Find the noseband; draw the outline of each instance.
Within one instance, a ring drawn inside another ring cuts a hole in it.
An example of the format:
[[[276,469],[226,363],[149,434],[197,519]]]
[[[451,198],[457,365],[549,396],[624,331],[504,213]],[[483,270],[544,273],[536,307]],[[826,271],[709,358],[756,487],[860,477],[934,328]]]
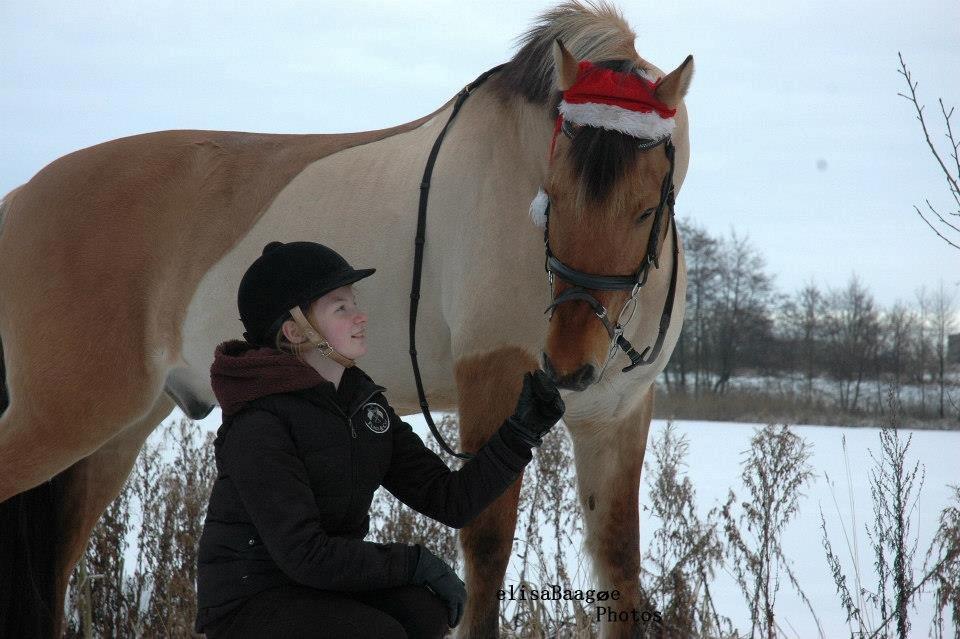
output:
[[[553,296],[555,277],[569,283],[570,287],[554,298],[545,311],[551,313],[561,303],[577,300],[585,301],[604,325],[611,340],[607,358],[601,371],[600,377],[620,347],[632,362],[621,371],[627,372],[639,365],[647,365],[655,361],[661,350],[672,315],[678,271],[679,244],[674,216],[674,186],[673,182],[675,149],[669,135],[657,140],[640,142],[640,151],[646,151],[663,145],[669,161],[669,170],[662,182],[660,199],[656,211],[646,253],[637,271],[630,275],[596,275],[579,271],[565,264],[552,253],[549,244],[549,199],[544,212],[545,267],[551,296]],[[653,346],[648,346],[639,354],[623,335],[624,329],[633,316],[637,301],[636,296],[647,281],[651,266],[659,270],[661,249],[660,234],[665,219],[672,229],[673,261],[670,285],[660,319],[658,336]],[[631,291],[615,323],[611,323],[606,309],[589,291],[610,291],[627,290]],[[573,136],[567,125],[561,129],[568,138]]]

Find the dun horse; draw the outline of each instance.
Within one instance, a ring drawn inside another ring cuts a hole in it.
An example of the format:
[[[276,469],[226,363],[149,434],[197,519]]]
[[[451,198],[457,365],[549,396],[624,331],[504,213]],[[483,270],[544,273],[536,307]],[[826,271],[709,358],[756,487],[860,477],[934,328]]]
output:
[[[269,240],[315,240],[334,247],[353,263],[376,265],[379,274],[359,286],[360,297],[370,316],[370,354],[362,365],[382,382],[397,410],[417,411],[419,405],[406,350],[410,276],[423,167],[454,100],[429,115],[395,128],[350,134],[284,135],[188,130],[161,131],[114,140],[59,157],[0,203],[0,333],[5,380],[0,404],[0,630],[2,637],[60,636],[65,585],[99,515],[119,491],[146,437],[176,406],[198,419],[215,406],[208,375],[216,344],[240,334],[234,294],[243,270]],[[567,405],[564,421],[574,446],[577,484],[596,588],[621,591],[620,611],[641,608],[638,491],[653,402],[653,383],[674,349],[682,321],[686,281],[681,247],[673,219],[673,196],[685,177],[689,155],[685,95],[693,72],[692,57],[667,75],[636,54],[633,33],[616,9],[604,4],[567,3],[543,14],[523,37],[515,57],[473,90],[447,132],[432,175],[417,331],[423,385],[433,409],[459,410],[460,447],[475,452],[511,411],[525,371],[541,366],[556,379]],[[497,637],[498,599],[515,528],[520,480],[460,534],[469,597],[459,636]],[[588,69],[612,71],[613,91],[626,91],[643,78],[659,111],[626,109],[617,99],[573,100],[571,92]],[[605,622],[603,636],[629,636],[632,621]],[[617,111],[641,117],[619,128],[606,121]]]

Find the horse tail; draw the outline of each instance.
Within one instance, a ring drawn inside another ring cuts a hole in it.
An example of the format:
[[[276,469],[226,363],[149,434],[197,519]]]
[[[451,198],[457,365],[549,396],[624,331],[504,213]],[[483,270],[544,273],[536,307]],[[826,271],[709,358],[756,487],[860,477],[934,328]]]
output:
[[[52,479],[0,503],[0,637],[34,637],[42,639],[59,637],[61,617],[59,586],[57,582],[60,568],[58,558],[61,526],[57,516],[62,506],[68,468]],[[0,338],[0,415],[6,410],[9,404],[2,343]]]

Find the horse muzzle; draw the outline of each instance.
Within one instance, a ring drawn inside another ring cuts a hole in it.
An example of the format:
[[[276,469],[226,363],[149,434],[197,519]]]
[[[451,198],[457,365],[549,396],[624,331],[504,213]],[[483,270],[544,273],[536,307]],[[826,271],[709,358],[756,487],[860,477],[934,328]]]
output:
[[[584,390],[598,380],[597,367],[592,364],[584,364],[570,373],[560,376],[546,352],[541,352],[541,367],[555,385],[559,388],[580,392]]]

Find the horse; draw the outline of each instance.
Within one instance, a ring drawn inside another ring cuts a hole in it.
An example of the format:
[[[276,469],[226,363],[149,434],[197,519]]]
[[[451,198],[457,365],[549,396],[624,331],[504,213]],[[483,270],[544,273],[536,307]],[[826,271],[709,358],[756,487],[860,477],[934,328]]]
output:
[[[370,317],[365,367],[401,413],[420,410],[409,367],[397,353],[407,330],[397,312],[406,309],[422,171],[431,148],[453,109],[453,98],[431,114],[392,128],[355,133],[295,135],[171,129],[112,140],[59,157],[0,201],[0,503],[0,636],[60,636],[65,586],[99,516],[121,488],[147,435],[178,405],[189,418],[201,419],[216,406],[208,375],[216,345],[242,332],[234,301],[240,277],[268,241],[314,240],[333,247],[353,264],[377,266],[378,273],[355,288]],[[525,372],[541,366],[556,382],[567,405],[563,423],[572,442],[585,539],[598,589],[619,590],[621,609],[640,608],[639,482],[653,406],[654,384],[677,342],[683,318],[687,272],[671,209],[689,164],[688,118],[683,101],[693,74],[692,56],[667,75],[637,54],[633,31],[616,8],[603,2],[585,4],[574,0],[545,11],[519,40],[516,55],[470,92],[447,133],[433,167],[422,269],[423,293],[417,326],[423,386],[434,409],[458,411],[460,447],[476,452],[512,411]],[[649,146],[624,133],[558,120],[558,104],[585,60],[627,76],[656,78],[656,97],[677,112],[667,145]],[[511,551],[522,477],[458,535],[469,596],[457,636],[498,637],[498,595]],[[603,637],[630,636],[634,622],[620,618],[603,624]],[[631,286],[630,277],[643,262],[643,286]],[[623,345],[647,346],[641,355]]]

